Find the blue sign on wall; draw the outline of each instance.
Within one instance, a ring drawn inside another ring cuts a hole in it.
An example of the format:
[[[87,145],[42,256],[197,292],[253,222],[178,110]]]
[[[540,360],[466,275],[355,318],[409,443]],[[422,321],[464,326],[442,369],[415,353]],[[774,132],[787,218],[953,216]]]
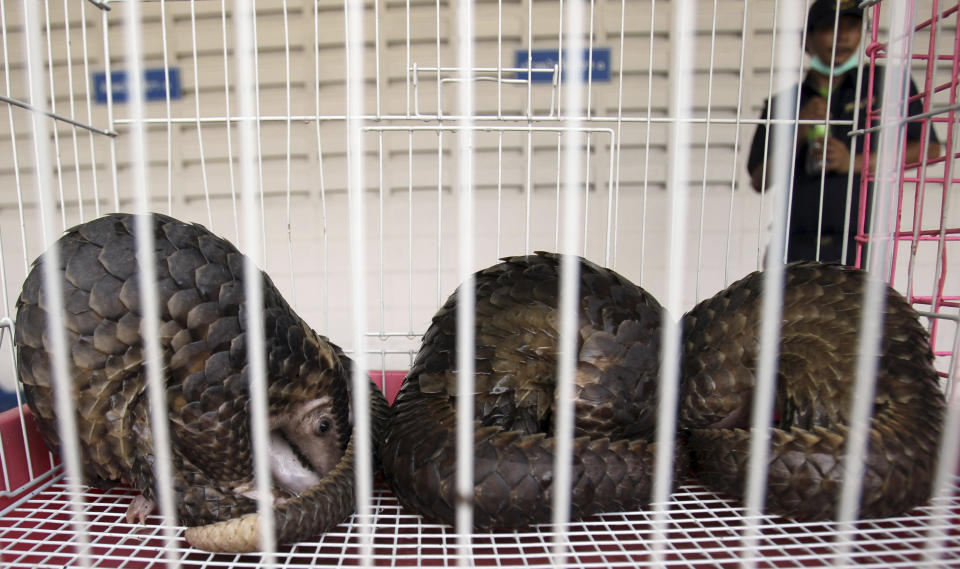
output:
[[[561,50],[553,49],[536,49],[529,52],[525,49],[518,49],[515,53],[515,68],[524,68],[528,67],[528,52],[532,61],[531,66],[533,70],[542,69],[549,70],[545,72],[533,71],[531,83],[551,83],[554,77],[551,72],[560,59]],[[584,49],[582,57],[584,62],[584,81],[588,81],[588,72],[592,67],[592,80],[596,82],[609,82],[611,78],[611,48],[592,48],[592,62],[590,50]],[[516,74],[516,79],[527,79],[528,73],[524,71]],[[589,61],[590,67],[586,67]]]
[[[153,68],[144,70],[143,95],[145,101],[166,101],[168,91],[163,68]],[[113,102],[118,103],[127,103],[129,98],[129,89],[128,72],[120,70],[111,72],[111,83],[113,94]],[[107,103],[107,84],[105,72],[93,72],[95,102],[102,104]],[[171,100],[180,99],[182,95],[180,70],[177,66],[168,69],[169,79],[169,91]]]

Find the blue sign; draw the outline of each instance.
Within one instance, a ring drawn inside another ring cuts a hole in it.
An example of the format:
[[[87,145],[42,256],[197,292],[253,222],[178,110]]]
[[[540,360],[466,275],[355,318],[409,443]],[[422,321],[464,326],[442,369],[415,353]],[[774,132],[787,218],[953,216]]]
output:
[[[533,70],[531,83],[549,83],[553,81],[553,76],[551,72],[559,62],[562,51],[555,49],[538,49],[529,51],[525,49],[518,49],[515,53],[515,68],[528,68],[528,53],[532,61],[530,65]],[[588,81],[588,73],[592,68],[592,80],[596,82],[609,82],[611,78],[611,48],[593,48],[591,61],[591,51],[585,48],[582,56],[584,64],[584,81]],[[527,79],[528,74],[525,70],[516,74],[517,79]],[[547,70],[537,72],[538,69]]]
[[[166,101],[168,90],[163,68],[152,68],[144,70],[144,80],[142,88],[145,101]],[[114,103],[127,103],[129,98],[129,91],[128,72],[120,70],[111,72],[111,84]],[[105,72],[93,72],[93,78],[95,102],[102,104],[107,103],[107,84]],[[180,68],[171,66],[168,70],[169,80],[169,92],[171,100],[181,99],[182,95]]]

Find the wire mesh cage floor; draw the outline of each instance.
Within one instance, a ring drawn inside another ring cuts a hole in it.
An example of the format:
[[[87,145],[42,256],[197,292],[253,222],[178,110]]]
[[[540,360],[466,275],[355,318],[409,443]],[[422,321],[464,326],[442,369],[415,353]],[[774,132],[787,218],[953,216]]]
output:
[[[742,503],[708,489],[690,476],[672,492],[665,529],[657,534],[650,511],[620,512],[594,516],[568,525],[569,565],[579,567],[634,567],[658,562],[665,567],[741,567],[745,562],[760,567],[818,567],[851,564],[864,567],[960,567],[960,477],[954,477],[949,497],[938,498],[900,517],[860,521],[850,528],[833,522],[795,522],[774,516],[746,517]],[[355,516],[315,540],[279,548],[276,561],[279,567],[318,566],[358,566],[370,560],[376,566],[456,566],[462,562],[456,534],[450,526],[427,523],[402,509],[393,493],[378,483],[373,498],[372,534],[373,556],[368,560],[363,555]],[[57,568],[78,565],[80,529],[74,522],[70,495],[63,484],[63,468],[58,464],[0,503],[6,505],[0,513],[0,561],[11,568]],[[160,517],[151,516],[144,525],[127,523],[126,509],[139,492],[123,486],[107,490],[88,489],[80,496],[86,521],[81,531],[88,541],[89,567],[145,569],[166,566],[167,554]],[[468,555],[471,566],[554,568],[552,526],[537,526],[525,531],[475,533]],[[182,567],[231,568],[263,566],[259,555],[211,554],[191,548],[183,541],[182,528],[177,528],[176,556]],[[0,416],[0,433],[6,443],[23,437],[19,413],[10,410]],[[40,456],[48,453],[28,420],[27,437],[34,442],[30,450]],[[404,374],[396,372],[386,374],[385,391],[394,396]],[[20,466],[27,464],[26,457],[6,456]],[[13,475],[25,478],[25,471]]]
[[[745,562],[755,562],[757,567],[819,567],[845,563],[865,567],[960,567],[960,497],[938,499],[901,517],[858,522],[849,534],[839,533],[836,523],[800,523],[767,516],[747,524],[741,505],[689,480],[672,493],[666,530],[662,535],[661,567],[740,567]],[[2,561],[10,568],[58,568],[78,563],[77,536],[67,495],[60,470],[28,493],[4,513],[0,527],[0,540],[6,542]],[[123,567],[140,569],[165,566],[166,552],[158,518],[150,518],[145,526],[128,524],[123,515],[136,492],[123,488],[106,491],[87,491],[83,495],[92,567]],[[374,493],[373,542],[372,563],[376,566],[456,566],[461,562],[456,535],[448,526],[424,523],[420,517],[403,512],[392,493],[379,486]],[[580,567],[634,567],[654,562],[650,551],[656,541],[649,511],[598,515],[568,526],[569,565]],[[548,526],[527,531],[475,534],[469,553],[471,566],[512,567],[555,567],[552,555],[553,535]],[[351,519],[316,540],[279,548],[277,566],[355,566],[363,564],[355,519]],[[175,554],[183,567],[261,567],[259,555],[210,554],[192,549],[182,542]],[[755,545],[746,552],[743,540],[745,528],[754,528],[760,523]],[[953,490],[960,490],[960,480],[955,480]]]
[[[960,533],[955,520],[960,511],[960,498],[947,499],[917,509],[906,516],[857,523],[849,540],[838,545],[835,523],[788,523],[776,518],[764,519],[754,548],[745,556],[742,541],[745,520],[741,507],[697,484],[686,483],[673,494],[661,555],[662,567],[739,567],[746,561],[761,567],[818,567],[849,563],[864,567],[960,567]],[[3,555],[4,565],[13,568],[58,568],[78,564],[76,533],[71,524],[69,497],[59,482],[63,474],[58,474],[4,514],[0,539],[10,542]],[[162,568],[166,551],[158,520],[151,518],[146,526],[129,525],[123,517],[134,492],[119,489],[105,492],[92,491],[83,494],[92,567]],[[373,559],[374,566],[456,566],[460,561],[456,534],[447,526],[422,523],[420,517],[404,513],[391,493],[378,487],[374,494]],[[579,567],[634,567],[652,562],[653,528],[648,512],[603,514],[569,526],[569,564]],[[475,534],[469,555],[472,566],[513,567],[554,567],[551,531],[534,529],[522,532]],[[277,566],[357,566],[363,563],[353,518],[317,540],[279,548]],[[175,552],[183,567],[260,567],[262,562],[258,555],[211,554],[188,548],[184,542]],[[931,531],[944,534],[942,539],[930,540]]]

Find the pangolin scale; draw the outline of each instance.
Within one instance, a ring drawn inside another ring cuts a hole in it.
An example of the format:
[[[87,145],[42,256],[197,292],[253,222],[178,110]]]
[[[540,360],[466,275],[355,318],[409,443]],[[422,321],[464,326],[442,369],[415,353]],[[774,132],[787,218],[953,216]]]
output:
[[[512,258],[476,273],[474,524],[475,528],[512,528],[550,521],[554,457],[553,420],[557,358],[560,256],[542,253]],[[604,511],[637,509],[650,502],[656,446],[651,440],[655,428],[661,306],[652,296],[614,272],[580,258],[577,361],[575,376],[576,419],[571,516],[577,518]],[[432,520],[453,524],[456,505],[456,305],[459,292],[455,292],[434,317],[412,368],[398,394],[382,451],[384,473],[403,506]],[[678,472],[684,470],[683,454],[675,464]]]
[[[202,227],[161,215],[152,215],[160,322],[159,332],[170,424],[176,508],[180,523],[193,526],[222,522],[214,526],[190,528],[185,536],[193,545],[213,550],[248,551],[259,548],[253,489],[244,293],[244,257],[233,245]],[[138,283],[134,215],[111,214],[69,229],[58,241],[70,375],[73,381],[79,441],[85,479],[92,485],[106,488],[120,482],[139,488],[147,499],[155,499],[154,459],[141,330],[141,301]],[[337,346],[311,329],[288,305],[267,275],[262,275],[270,424],[295,449],[303,427],[292,418],[313,421],[317,439],[300,446],[315,447],[321,463],[330,463],[314,487],[295,492],[275,484],[277,539],[281,544],[315,536],[344,520],[353,511],[353,457],[349,393],[350,361]],[[60,443],[54,413],[45,293],[42,283],[42,257],[34,263],[18,300],[15,339],[18,371],[28,404],[49,447],[57,449]],[[389,409],[378,388],[371,386],[373,436],[379,441]],[[294,471],[310,471],[295,465]]]
[[[845,473],[844,465],[867,272],[852,267],[808,261],[786,266],[776,400],[766,492],[767,511],[799,520],[835,520]],[[764,281],[762,273],[756,271],[694,307],[683,319],[683,374],[679,422],[689,433],[689,446],[697,472],[704,483],[735,496],[742,496],[750,452],[750,416],[759,346],[760,312]],[[893,289],[887,286],[879,358],[859,514],[864,519],[899,515],[926,501],[931,495],[945,407],[926,330],[920,324],[916,311]]]

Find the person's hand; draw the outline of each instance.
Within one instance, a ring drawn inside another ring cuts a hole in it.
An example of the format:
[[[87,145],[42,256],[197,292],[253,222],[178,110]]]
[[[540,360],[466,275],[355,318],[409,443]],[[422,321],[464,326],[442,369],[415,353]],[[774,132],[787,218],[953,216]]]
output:
[[[815,120],[822,121],[827,118],[828,113],[827,100],[821,97],[815,96],[808,100],[799,110],[798,117],[801,120]],[[806,137],[813,125],[809,124],[800,124],[797,130],[798,137],[803,141]]]
[[[825,120],[827,117],[827,101],[822,97],[814,96],[803,105],[799,111],[799,118],[805,120]]]
[[[824,164],[824,169],[828,171],[842,174],[846,174],[849,170],[850,164],[850,148],[842,141],[834,137],[830,137],[825,140],[826,148],[826,154]]]

